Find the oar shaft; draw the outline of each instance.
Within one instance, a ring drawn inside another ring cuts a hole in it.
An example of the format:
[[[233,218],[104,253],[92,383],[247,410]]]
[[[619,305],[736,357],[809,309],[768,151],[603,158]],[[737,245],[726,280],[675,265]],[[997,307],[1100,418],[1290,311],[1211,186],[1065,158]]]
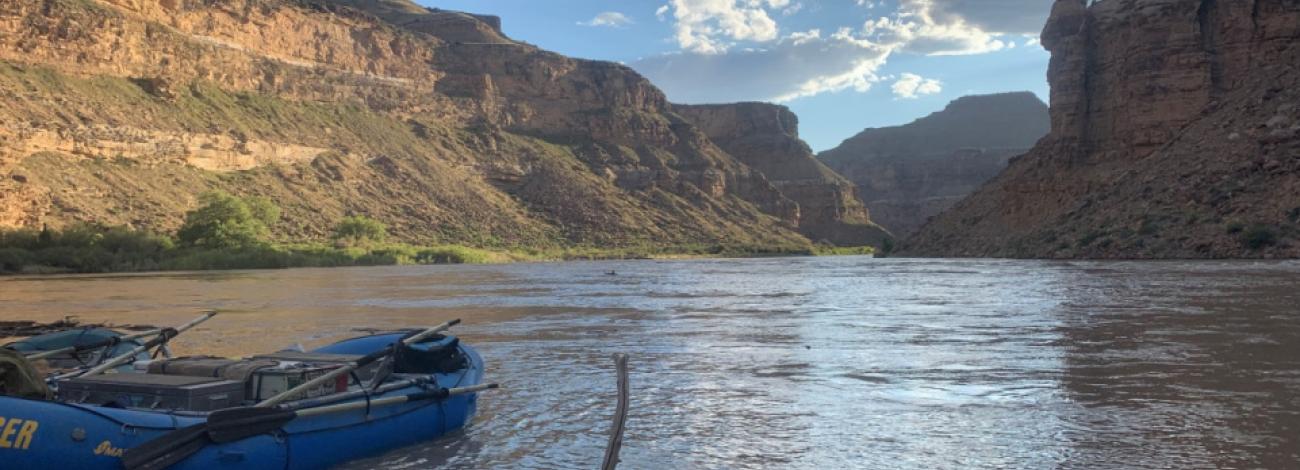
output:
[[[340,367],[300,385],[258,403],[254,406],[260,408],[272,407],[322,385],[330,383],[340,377],[352,372],[392,353],[394,346],[390,345],[384,349],[361,358],[354,363]]]
[[[426,330],[420,333],[405,339],[402,341],[404,345],[416,344],[431,336],[447,330],[461,322],[461,319],[454,319]]]
[[[158,328],[139,332],[122,336],[119,339],[123,341],[139,339],[140,338],[159,335],[165,330],[161,328]]]
[[[133,349],[127,353],[115,357],[106,362],[87,371],[83,374],[73,376],[92,376],[117,367],[134,360],[135,356],[140,353],[148,350],[200,324],[216,315],[216,311],[210,311],[205,313],[201,316],[175,329],[175,333],[169,335],[165,332],[142,345]]]
[[[109,347],[124,341],[129,341],[149,336],[155,336],[162,333],[163,329],[153,329],[145,331],[91,343],[35,353],[25,356],[28,360],[37,360],[68,353],[72,353]]]
[[[106,340],[87,345],[77,346],[73,346],[47,351],[40,352],[25,356],[29,360],[37,360],[68,353],[74,353],[80,351],[96,349],[112,346],[115,342]]]
[[[498,384],[493,383],[446,389],[430,392],[426,395],[416,394],[376,399],[368,401],[363,400],[326,406],[297,410],[295,414],[299,417],[308,417],[356,410],[361,409],[379,407],[405,403],[430,398],[442,398],[479,392],[499,388]]]
[[[387,348],[359,359],[356,363],[351,364],[338,368],[298,386],[267,399],[253,406],[262,408],[275,406],[315,388],[328,383],[365,366],[374,361],[395,353],[397,348],[396,343]],[[409,345],[448,329],[460,322],[460,319],[455,319],[425,330],[400,341],[404,345]]]
[[[281,404],[280,406],[287,409],[304,409],[328,405],[370,395],[383,395],[392,391],[413,386],[431,383],[433,379],[429,377],[402,380],[388,383],[372,390],[363,389],[350,391],[336,394],[313,398],[296,400]]]

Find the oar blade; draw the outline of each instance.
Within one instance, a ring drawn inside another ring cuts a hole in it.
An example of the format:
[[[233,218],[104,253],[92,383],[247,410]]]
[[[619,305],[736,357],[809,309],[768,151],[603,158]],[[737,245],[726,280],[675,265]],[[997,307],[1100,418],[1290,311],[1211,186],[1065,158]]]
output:
[[[208,436],[214,443],[224,443],[236,441],[259,435],[273,432],[281,428],[296,417],[296,412],[271,408],[265,408],[245,407],[220,410],[211,414],[208,421]]]
[[[165,468],[170,465],[180,461],[202,448],[207,442],[207,423],[201,423],[174,431],[123,452],[122,461],[125,470],[144,470]],[[159,461],[170,461],[165,465],[158,465]]]
[[[185,460],[194,454],[200,451],[209,444],[206,438],[200,437],[157,457],[134,468],[133,470],[165,470]],[[126,467],[130,469],[133,467]]]

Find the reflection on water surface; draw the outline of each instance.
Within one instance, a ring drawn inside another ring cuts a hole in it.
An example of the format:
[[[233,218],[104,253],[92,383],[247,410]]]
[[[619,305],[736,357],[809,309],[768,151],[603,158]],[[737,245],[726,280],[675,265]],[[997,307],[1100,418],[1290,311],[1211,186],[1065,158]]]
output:
[[[1298,263],[1087,263],[996,261],[891,260],[828,258],[579,263],[239,272],[133,276],[0,278],[0,318],[53,320],[67,314],[122,323],[180,324],[200,308],[220,308],[226,313],[176,341],[187,352],[239,355],[281,348],[295,342],[318,345],[361,328],[433,324],[458,316],[466,320],[458,332],[489,359],[491,377],[508,388],[484,398],[477,422],[461,435],[358,463],[348,468],[592,468],[601,458],[613,400],[612,351],[630,352],[633,363],[633,404],[623,455],[625,468],[1295,468],[1300,459],[1300,271]]]

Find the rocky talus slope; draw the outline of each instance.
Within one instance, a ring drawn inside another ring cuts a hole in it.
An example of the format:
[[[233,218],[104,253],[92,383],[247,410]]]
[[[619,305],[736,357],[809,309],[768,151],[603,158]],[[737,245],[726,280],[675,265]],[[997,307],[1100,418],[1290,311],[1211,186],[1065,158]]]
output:
[[[1030,92],[967,96],[954,101],[943,110],[903,126],[867,129],[833,149],[819,153],[819,160],[857,185],[874,221],[902,238],[912,234],[928,220],[967,196],[1004,169],[1011,158],[1025,153],[1048,132],[1050,124],[1047,105]]]
[[[906,252],[919,255],[1078,258],[1271,258],[1300,256],[1300,61],[1300,2],[1293,0],[1218,1],[1212,0],[1107,0],[1087,6],[1083,0],[1057,0],[1041,41],[1053,53],[1050,67],[1052,132],[1027,155],[1017,159],[995,180],[927,225],[906,246]]]
[[[798,137],[798,117],[786,107],[764,103],[740,103],[724,105],[674,105],[673,110],[696,125],[718,146],[744,163],[764,174],[782,193],[799,205],[799,231],[814,241],[839,245],[882,245],[893,236],[874,223],[858,197],[853,184],[818,161],[809,146]]]
[[[323,237],[335,221],[348,214],[365,214],[386,221],[400,240],[488,245],[655,245],[717,243],[807,247],[799,203],[758,170],[717,145],[703,130],[675,112],[658,89],[626,66],[568,58],[507,38],[495,17],[423,8],[404,0],[6,0],[0,8],[0,226],[59,226],[79,221],[173,230],[201,192],[212,189],[273,197],[285,211],[277,236],[294,241]],[[865,222],[846,208],[846,223]]]

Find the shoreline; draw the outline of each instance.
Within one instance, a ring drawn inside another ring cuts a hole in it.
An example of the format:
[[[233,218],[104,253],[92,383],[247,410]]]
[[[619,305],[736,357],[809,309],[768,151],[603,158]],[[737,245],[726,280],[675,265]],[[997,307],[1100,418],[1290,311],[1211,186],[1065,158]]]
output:
[[[422,246],[394,244],[363,248],[342,248],[316,244],[276,244],[243,249],[215,250],[180,250],[155,252],[125,264],[77,268],[75,264],[62,266],[37,263],[24,263],[17,266],[0,263],[0,278],[65,275],[126,274],[222,271],[432,265],[478,265],[583,261],[720,259],[727,258],[800,257],[851,255],[876,255],[872,247],[790,247],[699,245],[609,248],[579,247],[557,248],[478,248],[461,245]]]

